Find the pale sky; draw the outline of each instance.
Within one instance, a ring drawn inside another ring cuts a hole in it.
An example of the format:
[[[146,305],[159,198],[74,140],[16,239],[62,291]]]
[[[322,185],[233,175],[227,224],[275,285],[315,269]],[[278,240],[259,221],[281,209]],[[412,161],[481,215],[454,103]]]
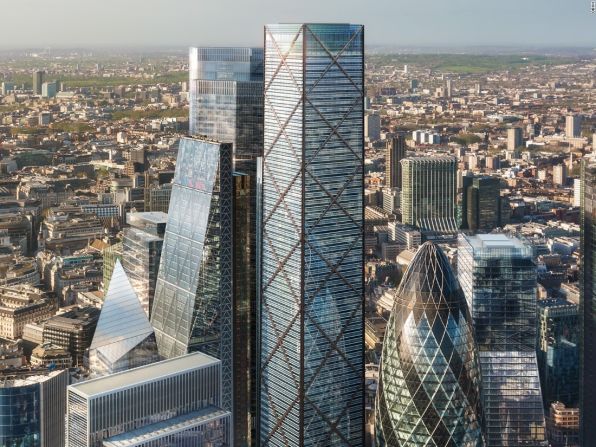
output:
[[[5,0],[2,6],[0,33],[0,48],[47,47],[84,47],[99,46],[120,47],[250,45],[262,45],[264,24],[282,22],[352,22],[366,25],[366,44],[400,46],[453,46],[484,45],[527,46],[596,46],[596,14],[590,13],[591,0],[295,0],[25,0],[10,1]]]

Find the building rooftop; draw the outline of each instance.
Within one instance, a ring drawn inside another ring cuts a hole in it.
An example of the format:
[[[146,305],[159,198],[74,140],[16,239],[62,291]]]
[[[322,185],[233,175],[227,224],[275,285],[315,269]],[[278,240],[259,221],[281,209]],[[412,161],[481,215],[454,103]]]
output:
[[[469,242],[473,247],[484,248],[525,248],[524,244],[518,239],[511,238],[503,234],[479,234],[479,235],[468,237]]]
[[[122,372],[99,378],[90,380],[82,383],[70,386],[69,389],[79,394],[88,398],[94,398],[106,394],[110,394],[116,391],[133,387],[137,385],[158,379],[181,374],[182,372],[195,370],[221,363],[220,360],[199,352],[194,353],[159,362]]]
[[[132,447],[142,445],[150,441],[154,441],[207,423],[230,415],[230,413],[213,406],[209,406],[204,409],[143,427],[136,430],[118,435],[103,441],[104,447]]]

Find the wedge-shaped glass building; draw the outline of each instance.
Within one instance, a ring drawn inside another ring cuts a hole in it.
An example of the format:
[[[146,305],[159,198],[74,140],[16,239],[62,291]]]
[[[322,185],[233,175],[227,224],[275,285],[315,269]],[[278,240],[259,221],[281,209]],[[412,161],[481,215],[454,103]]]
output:
[[[481,392],[487,447],[536,447],[545,445],[545,422],[539,373],[536,353],[537,315],[536,289],[537,285],[536,267],[532,257],[532,248],[515,239],[499,233],[473,236],[460,235],[458,242],[458,277],[472,314],[475,337],[479,352],[479,360],[482,378]]]
[[[394,307],[387,326],[383,347],[376,406],[376,423],[377,441],[380,446],[402,447],[478,447],[482,446],[480,402],[480,379],[474,344],[471,317],[461,289],[444,253],[434,243],[428,242],[421,246],[409,266],[395,294]]]
[[[197,137],[181,139],[178,155],[156,289],[151,317],[151,322],[155,330],[159,353],[166,358],[172,358],[189,352],[200,351],[222,360],[223,390],[223,407],[230,410],[232,403],[232,239],[233,226],[232,213],[233,191],[232,144]]]
[[[159,360],[154,331],[142,306],[119,260],[116,260],[112,276],[89,351],[89,365],[93,378],[122,371],[155,362]]]
[[[362,26],[349,24],[281,24],[265,26],[264,160],[261,176],[262,185],[261,284],[260,446],[300,445],[305,446],[360,446],[364,444],[364,431],[363,216],[363,119],[364,31]]]

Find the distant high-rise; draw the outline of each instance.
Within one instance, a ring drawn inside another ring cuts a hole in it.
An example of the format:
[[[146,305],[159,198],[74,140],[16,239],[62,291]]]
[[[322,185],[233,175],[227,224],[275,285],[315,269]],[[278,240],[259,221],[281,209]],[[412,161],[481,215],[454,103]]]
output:
[[[42,85],[44,81],[44,72],[42,71],[37,71],[33,73],[32,82],[32,86],[33,94],[36,95],[41,95],[42,93]]]
[[[563,299],[547,299],[538,301],[538,359],[543,395],[543,401],[546,408],[555,402],[561,402],[569,407],[577,407],[579,398],[579,360],[578,356],[579,350],[578,344],[579,340],[579,324],[578,305]]]
[[[515,151],[523,145],[523,139],[522,128],[516,127],[507,129],[507,151]]]
[[[265,26],[265,152],[262,173],[262,219],[260,281],[261,306],[260,445],[325,446],[362,446],[364,442],[364,356],[363,308],[364,232],[363,188],[364,154],[363,109],[364,87],[364,31],[362,26],[347,24],[281,24]]]
[[[565,130],[566,136],[570,138],[581,137],[582,117],[581,115],[568,115],[566,117]]]
[[[431,157],[405,158],[401,161],[402,175],[402,187],[401,200],[402,222],[419,228],[425,234],[454,234],[457,230],[455,210],[457,161],[454,157],[437,156]]]
[[[128,213],[127,222],[130,226],[124,229],[122,256],[122,264],[143,308],[149,317],[151,312],[159,268],[167,218],[167,214],[162,212],[143,212],[141,213]]]
[[[567,182],[567,167],[564,163],[559,165],[555,165],[553,168],[553,184],[558,185],[565,185]]]
[[[447,80],[446,81],[446,95],[448,98],[452,97],[453,80],[449,79]]]
[[[480,377],[473,337],[472,319],[464,296],[447,258],[437,245],[428,242],[422,245],[411,262],[395,294],[394,307],[387,326],[383,347],[376,406],[376,426],[378,445],[390,447],[460,447],[482,447],[480,399]]]
[[[232,405],[232,242],[232,190],[233,186],[232,167],[232,143],[220,143],[206,138],[181,138],[177,161],[157,283],[151,316],[151,322],[154,327],[160,355],[166,358],[172,358],[189,352],[200,351],[218,358],[222,361],[223,407],[229,410]]]
[[[364,126],[364,130],[365,138],[369,141],[376,141],[380,139],[381,135],[381,120],[380,116],[376,113],[370,113],[365,116]]]
[[[503,225],[508,219],[503,219],[501,215],[505,214],[503,205],[500,194],[500,179],[496,177],[464,177],[463,181],[464,185],[463,193],[465,196],[462,202],[462,229],[489,231]]]
[[[227,143],[234,143],[234,157],[238,159],[253,159],[262,155],[263,147],[263,50],[259,48],[190,48],[190,134],[209,137]]]
[[[580,247],[581,259],[580,282],[580,419],[580,439],[583,446],[596,439],[596,383],[596,243],[596,164],[585,160],[582,162],[580,228],[581,232]]]
[[[475,338],[478,348],[482,380],[481,393],[485,426],[486,447],[544,447],[545,443],[545,421],[536,355],[536,289],[537,285],[536,268],[532,258],[532,249],[519,241],[500,234],[485,234],[474,236],[460,236],[458,243],[458,270],[459,280],[472,314]]]
[[[402,175],[401,160],[406,157],[405,135],[401,134],[387,140],[385,162],[385,183],[388,188],[402,188]]]

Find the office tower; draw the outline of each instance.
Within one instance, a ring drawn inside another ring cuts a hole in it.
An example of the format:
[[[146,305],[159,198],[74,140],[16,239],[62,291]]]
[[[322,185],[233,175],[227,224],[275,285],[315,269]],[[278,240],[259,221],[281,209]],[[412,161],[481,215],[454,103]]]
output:
[[[382,193],[383,195],[383,208],[388,214],[397,213],[399,212],[400,202],[400,193],[398,188],[384,188]]]
[[[581,137],[582,117],[581,115],[566,115],[565,131],[568,138],[572,138]]]
[[[42,98],[52,98],[56,96],[57,90],[57,86],[55,82],[44,82],[42,85],[42,92],[41,94]]]
[[[84,307],[82,308],[76,308],[55,316],[46,321],[43,325],[43,343],[50,343],[67,349],[71,354],[73,361],[73,366],[82,366],[85,351],[90,347],[100,314],[100,310],[94,307]]]
[[[15,86],[13,82],[4,81],[1,85],[2,85],[1,91],[2,95],[4,95],[5,96],[14,91],[14,88]]]
[[[555,165],[553,168],[553,184],[558,185],[565,185],[567,182],[567,167],[564,163],[560,165]]]
[[[127,213],[127,223],[131,226],[124,228],[122,261],[122,265],[147,315],[150,316],[154,297],[167,219],[167,214],[162,212],[143,212],[141,213]]]
[[[33,94],[36,95],[41,95],[42,93],[42,87],[44,76],[44,72],[42,71],[37,71],[33,73],[33,79],[32,83],[33,87],[32,86]]]
[[[515,151],[523,145],[522,128],[517,127],[507,129],[507,151]]]
[[[200,351],[222,360],[223,392],[223,407],[230,410],[232,403],[232,251],[232,196],[233,188],[232,165],[232,145],[202,138],[187,138],[181,138],[172,189],[172,193],[151,317],[151,322],[154,327],[160,355],[166,358],[172,358],[189,352]]]
[[[457,161],[452,157],[437,156],[433,157],[405,158],[401,161],[402,171],[402,185],[401,202],[402,220],[404,224],[415,226],[428,235],[437,234],[454,234],[457,230],[455,209]]]
[[[364,234],[363,209],[363,111],[364,37],[362,26],[347,24],[282,24],[265,26],[265,153],[262,171],[262,217],[260,283],[261,320],[260,417],[260,445],[341,446],[362,446],[364,442],[363,238]]]
[[[452,87],[453,87],[451,78],[450,80],[449,78],[447,81],[446,79],[446,95],[449,99],[452,95]]]
[[[581,178],[577,178],[573,179],[573,192],[574,190],[573,199],[573,206],[576,207],[580,207],[581,203]]]
[[[263,48],[191,48],[190,53],[190,83],[191,133],[233,143],[235,164],[233,213],[234,217],[233,253],[233,333],[234,409],[234,445],[241,446],[250,444],[255,435],[256,417],[257,324],[256,281],[256,222],[257,158],[263,155]]]
[[[379,115],[375,113],[370,113],[365,116],[364,127],[364,134],[367,141],[376,141],[380,139],[381,135],[381,119]]]
[[[51,447],[64,445],[64,420],[66,412],[66,390],[69,378],[67,370],[41,370],[3,371],[0,375],[0,446],[28,446]]]
[[[89,351],[89,367],[93,376],[98,377],[134,368],[158,361],[157,348],[154,332],[135,292],[126,275],[121,263],[117,260],[109,289],[104,300],[100,315]]]
[[[220,361],[202,353],[194,353],[126,371],[90,380],[69,386],[67,392],[67,409],[66,434],[68,447],[116,447],[129,446],[146,447],[160,445],[223,447],[230,445],[230,413],[221,409],[222,391]]]
[[[486,447],[501,446],[515,447],[520,446],[545,446],[545,423],[536,353],[536,268],[532,256],[532,248],[499,233],[473,236],[460,235],[458,242],[458,273],[460,282],[473,318],[475,338],[478,348],[482,380],[481,394],[485,426]]]
[[[190,134],[195,135],[203,135],[224,142],[234,143],[234,157],[238,159],[253,159],[262,155],[263,145],[263,50],[259,48],[191,48],[189,56],[190,76]]]
[[[581,176],[580,239],[581,266],[580,273],[580,366],[580,440],[584,446],[589,441],[596,439],[596,411],[596,359],[596,350],[594,345],[596,338],[596,283],[594,279],[596,275],[596,261],[595,257],[596,239],[596,164],[583,159]]]
[[[474,343],[471,316],[463,294],[447,258],[440,248],[431,242],[427,242],[420,247],[405,273],[395,294],[394,306],[387,325],[383,348],[375,409],[377,440],[379,446],[398,447],[455,446],[482,447],[480,407],[480,378]]]
[[[496,177],[464,177],[463,182],[462,221],[462,228],[474,231],[482,230],[488,232],[502,225],[501,213],[502,207],[502,203],[500,195],[500,179]]]
[[[553,402],[560,402],[571,407],[577,407],[579,402],[579,324],[578,305],[563,299],[547,299],[538,301],[538,347],[537,352],[544,406],[548,408]]]
[[[402,188],[402,183],[401,160],[406,157],[405,135],[403,133],[392,138],[388,141],[386,146],[385,167],[385,185],[389,188]]]

